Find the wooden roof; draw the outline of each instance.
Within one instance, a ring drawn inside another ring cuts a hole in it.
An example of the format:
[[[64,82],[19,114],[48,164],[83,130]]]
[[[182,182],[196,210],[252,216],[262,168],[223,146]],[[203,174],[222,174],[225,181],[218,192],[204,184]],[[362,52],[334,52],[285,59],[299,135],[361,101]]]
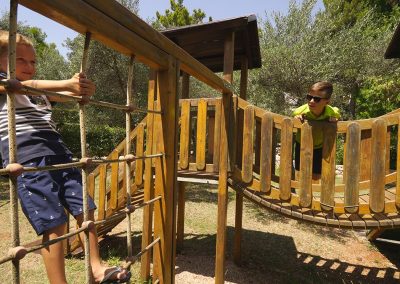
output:
[[[234,70],[241,70],[241,57],[245,55],[248,59],[248,68],[251,69],[261,67],[261,59],[258,32],[256,15],[245,16],[218,21],[214,21],[206,23],[181,27],[162,31],[162,33],[214,72],[223,72],[224,48],[224,38],[232,32],[235,32],[235,49]]]
[[[399,24],[396,29],[394,34],[388,47],[385,53],[385,58],[389,59],[396,58],[400,58],[400,24]]]

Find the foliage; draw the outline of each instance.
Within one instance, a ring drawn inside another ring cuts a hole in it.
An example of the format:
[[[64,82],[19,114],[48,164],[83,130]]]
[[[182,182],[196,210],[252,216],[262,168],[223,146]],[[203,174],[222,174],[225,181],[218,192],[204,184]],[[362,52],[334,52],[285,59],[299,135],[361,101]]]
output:
[[[87,76],[95,82],[96,86],[96,92],[93,99],[105,101],[126,105],[127,77],[130,58],[104,46],[98,42],[92,42],[90,47],[89,58],[89,64]],[[88,109],[88,125],[99,125],[106,124],[112,126],[118,126],[125,125],[125,116],[123,112],[117,111],[102,107],[90,106]],[[138,63],[134,63],[134,80],[132,86],[134,95],[133,99],[137,106],[142,107],[146,107],[148,69],[143,65]],[[79,71],[83,48],[83,37],[79,36],[72,40],[68,40],[66,44],[71,50],[68,57],[74,69]],[[134,124],[143,118],[139,115],[135,115]]]
[[[357,118],[363,119],[361,118],[377,117],[385,114],[391,110],[397,109],[400,105],[400,79],[382,76],[368,78],[364,83],[360,91],[360,95],[357,99]]]
[[[157,11],[156,14],[156,20],[152,24],[155,29],[160,30],[175,27],[201,23],[206,16],[205,12],[200,9],[194,9],[191,15],[188,10],[183,4],[183,0],[170,0],[170,9],[165,10],[164,15]],[[209,21],[212,21],[212,18],[210,16]]]
[[[379,22],[384,23],[384,19],[391,15],[398,7],[399,1],[397,0],[323,0],[328,16],[334,18],[334,25],[336,29],[340,29],[354,25],[357,21],[363,18],[370,10],[374,10],[375,13],[381,16],[374,19]]]
[[[46,42],[47,35],[40,28],[27,25],[19,21],[17,31],[31,39],[33,42],[36,54],[37,59],[36,74],[35,78],[40,79],[63,79],[69,76],[69,71],[68,64],[59,52],[55,44]],[[0,29],[7,30],[9,29],[9,13],[3,13],[0,18]]]
[[[90,156],[106,156],[124,139],[125,135],[125,128],[111,127],[107,125],[97,125],[91,127],[87,129],[87,136],[88,152]],[[80,142],[80,127],[78,123],[66,123],[64,124],[59,124],[58,129],[63,135],[63,139],[66,144],[69,148],[75,155],[80,156],[81,149]]]
[[[111,49],[96,41],[92,41],[90,47],[87,76],[95,82],[96,86],[96,91],[93,99],[126,105],[127,80],[128,70],[130,58]],[[87,107],[88,127],[99,125],[108,125],[112,127],[120,127],[125,125],[125,116],[123,112],[102,107],[91,106]],[[134,62],[134,78],[132,86],[133,90],[133,103],[142,108],[146,108],[148,72],[148,68],[142,64]],[[78,71],[80,68],[82,57],[84,37],[79,34],[76,38],[66,40],[66,46],[71,50],[68,54],[68,59],[72,69]],[[138,0],[123,0],[119,2],[133,12],[137,14],[138,4]],[[144,116],[135,114],[133,120],[133,124],[139,122]]]
[[[373,10],[366,14],[352,26],[339,30],[335,29],[336,21],[326,13],[320,12],[313,16],[312,12],[315,4],[315,0],[306,0],[298,6],[295,1],[291,1],[288,14],[273,14],[262,23],[260,31],[260,43],[263,61],[263,68],[250,73],[249,92],[251,100],[258,105],[276,112],[290,114],[290,109],[305,102],[303,97],[311,84],[320,80],[328,80],[334,84],[334,96],[331,103],[340,108],[344,119],[356,117],[357,102],[363,99],[360,90],[368,87],[369,78],[379,76],[383,78],[390,78],[394,76],[400,65],[398,60],[383,60],[383,54],[393,33],[393,25],[383,26],[375,21],[376,15]]]

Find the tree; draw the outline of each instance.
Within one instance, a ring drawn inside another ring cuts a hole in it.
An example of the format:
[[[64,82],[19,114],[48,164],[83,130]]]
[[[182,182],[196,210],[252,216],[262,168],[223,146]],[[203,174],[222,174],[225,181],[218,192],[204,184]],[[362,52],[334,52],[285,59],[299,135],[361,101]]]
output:
[[[251,100],[261,106],[276,112],[290,114],[290,109],[304,102],[304,98],[309,86],[316,81],[327,80],[334,83],[334,95],[332,103],[340,108],[344,119],[357,117],[357,102],[364,99],[362,90],[370,87],[372,82],[381,82],[395,77],[396,72],[400,67],[399,60],[384,60],[383,54],[393,33],[392,29],[384,28],[374,20],[376,15],[372,12],[366,14],[352,25],[339,30],[335,29],[336,21],[329,13],[321,12],[313,16],[312,11],[315,4],[314,0],[307,0],[299,5],[292,1],[287,15],[274,14],[263,23],[260,30],[261,36],[260,42],[263,61],[263,67],[259,70],[250,72],[249,92]],[[382,80],[371,80],[375,77]]]
[[[37,69],[35,78],[40,79],[61,79],[65,78],[69,76],[69,70],[67,62],[59,52],[55,44],[46,42],[47,35],[40,28],[27,25],[23,23],[19,22],[18,24],[17,31],[31,39],[33,42],[36,53],[37,61]],[[5,13],[1,15],[0,22],[0,29],[7,30],[9,29],[9,13]]]
[[[375,20],[384,24],[385,22],[385,18],[390,17],[394,11],[398,9],[399,4],[399,0],[323,0],[326,11],[327,14],[334,19],[335,24],[334,25],[336,29],[340,29],[346,27],[354,25],[357,21],[361,19],[368,13],[372,10],[377,16]]]
[[[129,58],[110,48],[109,48],[98,42],[92,41],[90,45],[88,75],[96,84],[96,92],[93,99],[107,101],[120,104],[126,104],[127,75],[128,73]],[[115,110],[102,107],[91,106],[88,109],[88,125],[108,125],[112,127],[120,127],[125,124],[125,117],[123,113],[117,112]],[[148,68],[141,64],[135,62],[135,79],[133,83],[135,94],[134,101],[141,107],[145,106],[147,95],[147,84]],[[67,39],[66,46],[72,51],[67,55],[72,69],[77,71],[79,70],[82,58],[84,38],[82,35],[78,35],[75,39]],[[133,13],[137,14],[139,0],[120,0],[119,2]],[[135,116],[134,122],[136,123],[142,119],[142,116]]]
[[[156,13],[156,20],[152,24],[155,29],[160,30],[175,27],[201,23],[206,16],[205,12],[200,9],[193,9],[191,16],[188,10],[183,4],[183,0],[170,0],[170,9],[166,9],[163,16],[158,10]],[[213,21],[211,17],[209,17],[209,21]]]

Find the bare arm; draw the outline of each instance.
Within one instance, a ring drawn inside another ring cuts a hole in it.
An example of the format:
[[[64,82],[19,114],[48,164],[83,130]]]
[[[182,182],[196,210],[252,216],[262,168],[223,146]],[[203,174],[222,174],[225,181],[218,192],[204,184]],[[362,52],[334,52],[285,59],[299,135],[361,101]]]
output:
[[[92,96],[95,90],[95,86],[93,82],[86,78],[85,74],[81,73],[76,73],[72,78],[64,80],[29,80],[21,82],[23,86],[31,87],[48,91],[56,92],[65,93],[78,96]],[[65,101],[68,99],[53,97],[49,97],[49,100],[60,102]],[[5,88],[2,86],[0,86],[0,93],[5,93]],[[31,95],[27,92],[21,92],[18,94]]]

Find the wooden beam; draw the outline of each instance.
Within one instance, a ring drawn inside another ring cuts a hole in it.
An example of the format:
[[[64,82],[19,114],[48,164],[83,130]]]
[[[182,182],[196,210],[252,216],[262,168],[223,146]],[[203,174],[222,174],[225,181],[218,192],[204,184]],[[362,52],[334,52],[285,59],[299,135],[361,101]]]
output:
[[[228,198],[228,185],[227,181],[228,175],[228,157],[229,151],[228,146],[229,124],[230,112],[232,100],[232,93],[224,93],[222,98],[221,117],[220,153],[219,170],[218,202],[218,212],[217,235],[216,252],[215,275],[215,283],[221,284],[224,283],[225,267],[226,233],[227,212]],[[233,80],[234,35],[234,32],[226,37],[225,41],[224,62],[224,73],[223,78],[231,84]]]
[[[87,32],[91,32],[93,38],[118,51],[129,56],[134,54],[137,60],[146,64],[153,68],[158,69],[167,67],[167,54],[151,42],[145,40],[134,32],[128,29],[94,7],[81,0],[23,0],[19,2],[28,8],[33,10],[55,21],[83,34]],[[98,3],[111,3],[115,1],[95,1]]]
[[[174,283],[175,263],[176,233],[176,215],[177,177],[177,151],[178,101],[177,89],[179,74],[179,68],[178,63],[172,56],[169,61],[169,68],[164,71],[158,71],[158,90],[157,94],[158,102],[158,109],[163,113],[160,115],[156,115],[155,124],[157,128],[156,153],[164,153],[163,158],[157,158],[155,162],[155,194],[162,196],[161,203],[154,209],[154,237],[160,237],[161,241],[160,246],[155,249],[154,266],[153,274],[159,277],[161,283]]]
[[[142,245],[142,249],[146,248],[152,241],[152,231],[153,211],[154,205],[150,205],[143,208],[143,222]],[[154,198],[154,185],[153,174],[152,159],[146,159],[145,162],[144,197],[144,201],[148,201]],[[154,118],[155,114],[150,113],[147,115],[146,148],[146,155],[150,155],[154,153],[153,147],[154,133]],[[153,111],[157,87],[156,76],[155,71],[151,69],[150,73],[148,87],[148,109]],[[146,282],[149,280],[151,271],[150,269],[151,257],[151,253],[146,253],[141,258],[141,278],[142,282]]]
[[[83,0],[87,3],[91,5],[117,22],[122,26],[133,32],[140,37],[156,46],[164,52],[176,58],[180,61],[180,68],[184,71],[219,91],[226,92],[232,92],[232,88],[231,85],[223,80],[181,48],[171,41],[165,36],[158,32],[137,16],[132,13],[116,1]]]

